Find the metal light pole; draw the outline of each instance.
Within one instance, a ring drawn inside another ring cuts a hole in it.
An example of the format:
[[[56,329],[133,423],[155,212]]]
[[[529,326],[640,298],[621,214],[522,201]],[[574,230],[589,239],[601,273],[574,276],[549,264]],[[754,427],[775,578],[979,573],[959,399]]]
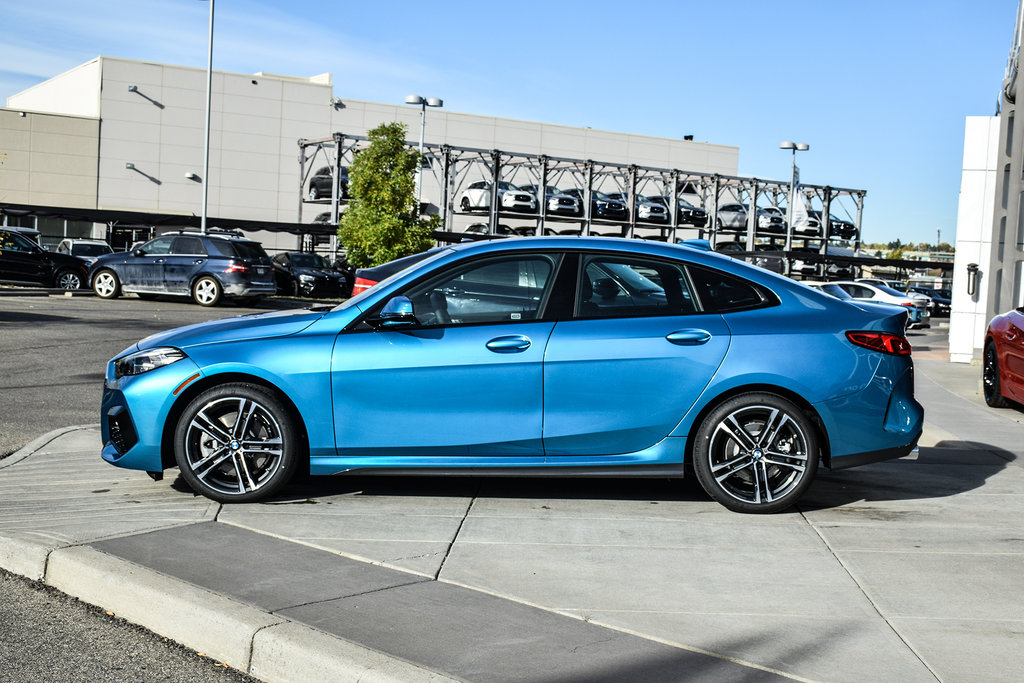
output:
[[[805,143],[795,143],[791,141],[784,141],[779,144],[780,149],[792,150],[792,164],[791,185],[789,198],[787,202],[787,229],[786,236],[785,251],[791,251],[792,247],[793,219],[793,213],[796,195],[796,191],[799,180],[798,173],[798,169],[795,162],[795,157],[796,151],[805,151],[809,150],[809,145]]]
[[[418,149],[420,154],[420,161],[418,165],[416,180],[416,197],[417,201],[416,206],[417,216],[420,212],[422,189],[422,170],[424,139],[425,125],[425,110],[427,106],[439,108],[443,106],[443,100],[439,98],[425,98],[419,95],[411,94],[404,99],[406,104],[421,106],[421,126]]]
[[[213,37],[214,27],[214,10],[215,0],[209,0],[209,19],[206,104],[204,139],[204,153],[202,185],[201,230],[203,234],[207,234],[207,216],[209,181],[210,132],[211,122],[212,76]]]

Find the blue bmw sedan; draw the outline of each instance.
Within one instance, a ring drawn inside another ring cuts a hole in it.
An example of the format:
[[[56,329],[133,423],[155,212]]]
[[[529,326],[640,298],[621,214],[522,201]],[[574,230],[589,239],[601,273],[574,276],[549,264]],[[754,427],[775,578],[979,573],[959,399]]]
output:
[[[904,336],[905,314],[840,300],[759,268],[696,247],[610,238],[546,237],[467,243],[438,250],[337,307],[224,319],[158,333],[128,348],[108,363],[102,406],[103,458],[118,466],[147,471],[156,479],[173,466],[196,492],[222,502],[256,502],[278,493],[300,469],[315,475],[409,473],[674,477],[692,471],[709,495],[732,511],[775,512],[791,506],[809,486],[819,466],[838,469],[906,455],[914,448],[922,430],[923,410],[914,398],[911,347]]]

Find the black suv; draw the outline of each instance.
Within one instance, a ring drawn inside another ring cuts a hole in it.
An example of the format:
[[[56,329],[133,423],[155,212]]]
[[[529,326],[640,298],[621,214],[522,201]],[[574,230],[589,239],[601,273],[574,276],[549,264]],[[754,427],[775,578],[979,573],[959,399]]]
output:
[[[333,183],[332,167],[325,166],[316,170],[309,182],[308,201],[313,202],[324,200],[330,200],[332,197]],[[340,167],[339,187],[340,191],[339,199],[344,199],[348,198],[348,193],[349,179],[347,167]]]
[[[78,257],[46,251],[19,231],[0,227],[0,280],[22,284],[29,284],[73,290],[81,288],[87,280],[87,263]]]
[[[323,256],[317,254],[304,252],[283,252],[275,255],[271,260],[279,293],[295,296],[326,297],[346,297],[351,295],[351,284],[345,274],[333,269]]]
[[[215,306],[226,297],[244,305],[252,305],[266,295],[275,293],[276,287],[270,258],[259,243],[244,238],[236,231],[212,230],[206,233],[183,231],[161,235],[130,251],[100,256],[89,270],[89,282],[99,298],[112,299],[123,293],[136,293],[140,298],[150,299],[160,295],[186,295],[202,306]]]

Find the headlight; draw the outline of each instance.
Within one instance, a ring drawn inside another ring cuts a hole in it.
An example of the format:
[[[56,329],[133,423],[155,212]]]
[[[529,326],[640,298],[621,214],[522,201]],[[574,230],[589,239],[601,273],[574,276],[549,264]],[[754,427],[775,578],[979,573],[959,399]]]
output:
[[[308,274],[300,274],[299,279],[303,282],[310,283],[316,280],[315,276]]]
[[[115,377],[120,378],[124,376],[141,374],[163,366],[169,365],[185,357],[184,353],[178,349],[169,347],[161,347],[137,352],[121,358],[115,361]]]

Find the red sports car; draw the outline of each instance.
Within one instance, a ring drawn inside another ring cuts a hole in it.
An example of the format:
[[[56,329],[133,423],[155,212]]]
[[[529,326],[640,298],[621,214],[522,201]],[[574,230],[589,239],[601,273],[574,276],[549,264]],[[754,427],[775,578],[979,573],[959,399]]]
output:
[[[1020,307],[997,316],[989,323],[984,346],[983,383],[984,399],[989,406],[997,408],[1007,407],[1010,400],[1019,403],[1024,403],[1024,307]]]

